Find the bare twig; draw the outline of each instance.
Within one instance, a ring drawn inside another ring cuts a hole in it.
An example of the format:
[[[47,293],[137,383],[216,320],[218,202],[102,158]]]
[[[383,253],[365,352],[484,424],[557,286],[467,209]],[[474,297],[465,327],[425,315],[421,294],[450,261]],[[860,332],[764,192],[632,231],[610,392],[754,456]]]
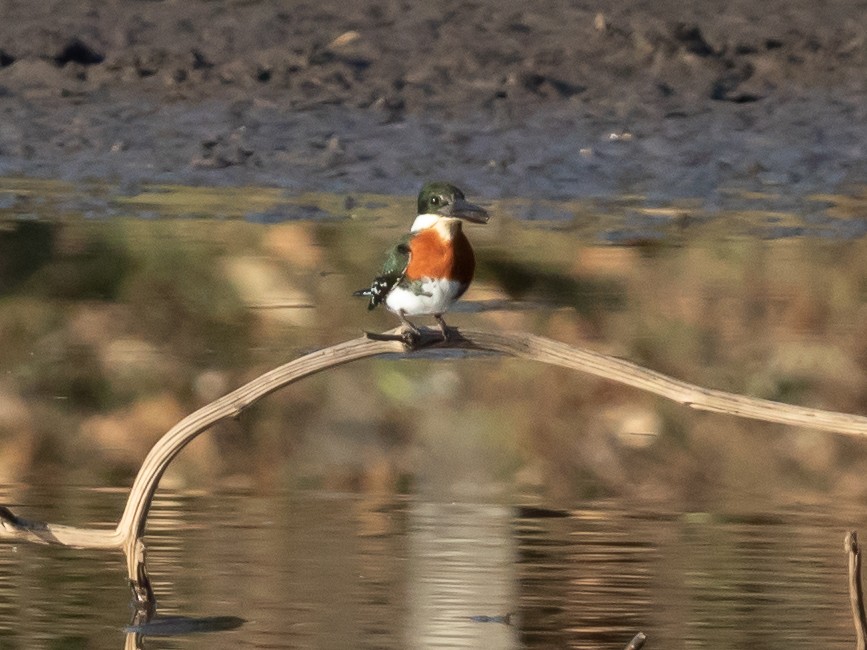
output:
[[[850,602],[856,634],[856,643],[857,650],[865,650],[867,646],[867,616],[865,616],[861,578],[861,549],[857,539],[857,531],[850,531],[846,536],[844,542],[844,549],[848,556],[848,575]]]
[[[447,349],[490,352],[569,368],[645,390],[696,409],[847,434],[867,436],[867,417],[793,406],[700,387],[674,379],[624,360],[526,333],[504,333],[452,330],[448,341],[443,341],[440,331],[426,330],[408,346],[397,329],[380,335],[357,338],[311,353],[268,372],[186,417],[166,433],[148,453],[136,477],[119,523],[114,530],[78,528],[23,519],[0,506],[0,538],[84,548],[120,548],[126,553],[128,575],[135,599],[143,610],[152,609],[153,594],[147,579],[142,539],[150,506],[160,479],[175,456],[194,438],[217,422],[236,416],[259,399],[287,385],[318,372],[357,360],[387,354],[396,354],[409,358],[424,355],[444,356],[441,351]]]

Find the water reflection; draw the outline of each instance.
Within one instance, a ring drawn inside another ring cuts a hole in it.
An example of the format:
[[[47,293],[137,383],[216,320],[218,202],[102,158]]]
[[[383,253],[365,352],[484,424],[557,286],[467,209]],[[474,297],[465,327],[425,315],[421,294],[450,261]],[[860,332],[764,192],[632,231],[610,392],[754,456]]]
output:
[[[688,514],[636,508],[621,499],[588,502],[573,512],[511,507],[487,502],[447,502],[414,498],[374,498],[318,492],[285,493],[262,496],[239,491],[200,495],[163,491],[154,508],[155,518],[147,539],[160,613],[154,624],[124,634],[128,610],[120,555],[30,546],[0,546],[0,644],[3,648],[86,647],[98,650],[122,647],[297,648],[334,647],[373,648],[440,647],[483,648],[621,648],[640,629],[660,647],[780,648],[849,647],[852,634],[846,591],[845,557],[839,545],[847,525],[867,523],[851,504],[828,503],[808,508],[775,508],[771,513]],[[118,495],[66,489],[63,504],[89,520],[121,503]],[[24,508],[51,509],[52,494],[30,490]]]
[[[511,528],[512,511],[507,507],[492,505],[428,503],[411,503],[410,514],[408,569],[410,585],[407,647],[492,648],[520,648],[514,627],[504,624],[490,624],[512,613],[515,602],[515,551]]]
[[[217,616],[196,618],[180,616],[176,617],[157,617],[145,623],[131,625],[125,628],[126,634],[134,636],[136,646],[143,646],[142,636],[179,636],[199,633],[225,631],[237,629],[245,622],[242,618],[230,616]],[[126,643],[129,644],[129,637]]]

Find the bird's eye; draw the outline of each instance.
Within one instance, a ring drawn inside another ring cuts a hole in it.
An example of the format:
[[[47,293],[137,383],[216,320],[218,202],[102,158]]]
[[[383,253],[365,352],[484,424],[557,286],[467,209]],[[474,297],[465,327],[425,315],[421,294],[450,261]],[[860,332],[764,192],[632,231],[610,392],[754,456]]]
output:
[[[435,206],[440,204],[440,197],[436,196],[432,196],[430,200],[431,200],[431,204]]]

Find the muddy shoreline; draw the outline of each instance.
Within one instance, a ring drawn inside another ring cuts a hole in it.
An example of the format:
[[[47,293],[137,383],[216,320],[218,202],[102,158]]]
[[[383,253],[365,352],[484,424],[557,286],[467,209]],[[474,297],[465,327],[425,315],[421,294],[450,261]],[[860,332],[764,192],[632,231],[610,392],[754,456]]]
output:
[[[529,8],[517,1],[426,4],[378,1],[356,3],[208,2],[6,2],[0,10],[0,175],[103,181],[123,189],[150,182],[207,185],[266,185],[302,190],[412,194],[425,178],[458,180],[477,196],[542,198],[603,197],[637,193],[659,201],[698,197],[709,208],[728,202],[732,190],[762,191],[796,197],[813,193],[852,192],[867,182],[867,25],[867,2],[842,0],[822,6],[806,1],[699,3],[686,9],[676,1],[580,4],[560,0]]]

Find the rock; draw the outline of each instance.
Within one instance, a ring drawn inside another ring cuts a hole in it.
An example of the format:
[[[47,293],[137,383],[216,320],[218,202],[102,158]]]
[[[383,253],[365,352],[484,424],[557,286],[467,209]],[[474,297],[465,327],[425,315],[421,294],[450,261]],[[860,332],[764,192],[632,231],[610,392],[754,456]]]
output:
[[[64,72],[47,60],[35,58],[21,58],[0,70],[0,81],[13,89],[38,89],[44,94],[59,94],[63,88],[70,87],[73,83]]]
[[[694,54],[700,57],[707,57],[716,55],[715,51],[706,41],[699,27],[694,24],[677,23],[672,30],[672,35],[675,41],[681,44],[687,52]]]
[[[86,66],[102,63],[105,57],[100,53],[77,38],[73,38],[66,43],[54,57],[54,62],[59,66],[64,66],[68,63],[77,63]]]

